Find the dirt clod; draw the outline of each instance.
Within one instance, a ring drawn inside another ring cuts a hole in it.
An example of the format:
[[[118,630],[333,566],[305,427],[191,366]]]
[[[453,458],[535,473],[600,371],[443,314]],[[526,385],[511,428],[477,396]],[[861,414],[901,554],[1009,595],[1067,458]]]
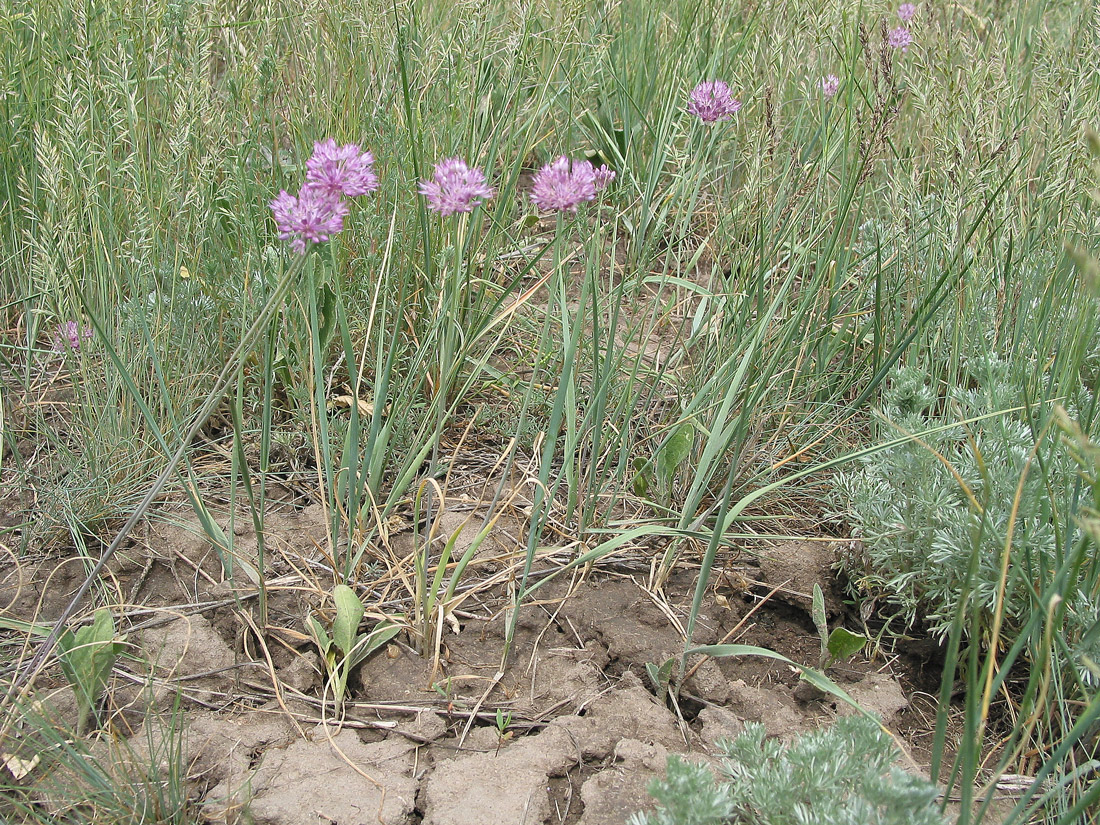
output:
[[[259,767],[251,776],[245,787],[233,788],[225,782],[213,790],[207,799],[217,800],[208,810],[224,821],[233,821],[234,814],[246,802],[254,825],[327,825],[331,823],[379,822],[385,825],[405,825],[415,805],[416,783],[410,774],[412,767],[411,747],[396,739],[367,745],[362,743],[354,731],[345,729],[329,738],[322,729],[314,732],[314,740],[300,739],[286,748],[265,751]]]
[[[831,570],[837,559],[833,544],[813,541],[778,541],[761,551],[759,559],[761,577],[767,586],[780,588],[773,598],[800,608],[810,615],[812,608],[813,587],[816,583],[822,587],[828,617],[834,617],[842,612],[843,604],[833,585],[836,577]]]
[[[668,752],[663,746],[626,738],[617,744],[610,765],[584,782],[581,791],[581,800],[584,806],[584,811],[578,825],[621,825],[637,810],[650,810],[654,807],[646,789],[653,779],[664,776]]]

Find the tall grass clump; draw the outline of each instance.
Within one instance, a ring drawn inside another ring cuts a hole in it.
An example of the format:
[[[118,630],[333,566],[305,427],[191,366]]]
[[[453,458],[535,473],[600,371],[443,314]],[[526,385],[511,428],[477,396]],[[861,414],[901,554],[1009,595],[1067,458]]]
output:
[[[149,716],[139,733],[128,739],[106,731],[83,737],[45,709],[49,703],[31,702],[19,707],[18,726],[4,730],[4,773],[0,778],[0,813],[7,821],[31,824],[65,822],[93,825],[152,822],[168,825],[191,825],[200,821],[200,808],[193,788],[188,785],[181,712],[177,706],[162,717]]]

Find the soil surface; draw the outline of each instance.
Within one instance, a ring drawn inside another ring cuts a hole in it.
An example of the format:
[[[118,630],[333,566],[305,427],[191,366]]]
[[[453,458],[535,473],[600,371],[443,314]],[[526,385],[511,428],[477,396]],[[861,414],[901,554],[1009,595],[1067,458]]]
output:
[[[190,515],[156,522],[112,562],[110,579],[128,649],[117,663],[95,739],[127,743],[126,758],[145,765],[175,763],[192,804],[209,821],[298,825],[546,823],[617,825],[652,805],[646,785],[663,774],[670,753],[718,764],[720,739],[736,736],[746,720],[762,722],[770,735],[788,739],[854,710],[802,683],[797,668],[766,658],[690,658],[678,705],[661,699],[645,668],[680,655],[698,568],[685,561],[662,589],[649,587],[652,566],[643,555],[552,578],[520,609],[510,656],[501,666],[510,614],[508,593],[522,567],[522,521],[504,514],[478,549],[457,593],[465,597],[436,629],[425,656],[414,633],[401,633],[352,672],[342,713],[337,713],[316,647],[305,631],[307,614],[331,622],[332,604],[321,581],[331,583],[324,516],[319,507],[289,508],[268,515],[264,541],[268,590],[266,627],[260,626],[257,591],[248,580],[259,564],[255,531],[246,513],[218,519],[233,548],[219,554]],[[813,585],[822,585],[831,625],[854,624],[831,569],[840,547],[837,541],[767,542],[720,559],[699,615],[693,642],[759,645],[815,668],[821,645],[809,611]],[[878,714],[906,749],[910,769],[919,770],[926,757],[929,702],[939,675],[928,657],[871,649],[827,672],[860,705]],[[44,558],[0,568],[0,599],[10,617],[44,624],[58,615],[86,572],[81,560]],[[359,590],[369,610],[364,625],[409,609],[399,580],[385,572]],[[441,514],[435,537],[458,536],[452,558],[468,549],[485,516],[471,504]],[[74,725],[75,702],[58,669],[46,671],[37,683],[41,708]],[[372,569],[392,571],[414,546],[412,531],[396,529]],[[49,806],[57,778],[30,770],[22,782],[40,783],[42,804]],[[159,746],[172,728],[183,730],[178,754]],[[536,577],[562,569],[552,552],[536,565]]]

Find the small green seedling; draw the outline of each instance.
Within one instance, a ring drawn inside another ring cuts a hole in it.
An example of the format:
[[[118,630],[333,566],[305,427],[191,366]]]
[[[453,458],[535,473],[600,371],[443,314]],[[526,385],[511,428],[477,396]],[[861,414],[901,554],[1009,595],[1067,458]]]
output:
[[[867,638],[860,634],[855,634],[842,627],[837,627],[830,633],[828,629],[823,592],[820,586],[815,583],[813,593],[812,617],[821,641],[820,669],[824,670],[835,662],[847,659],[859,652],[867,642]]]
[[[502,708],[497,708],[495,723],[498,735],[497,746],[497,752],[499,752],[500,747],[513,738],[514,732],[507,729],[511,722],[512,716],[511,712],[505,713]]]
[[[377,623],[372,631],[363,635],[358,634],[358,627],[365,613],[364,606],[351,588],[341,583],[333,589],[336,614],[331,630],[331,636],[314,616],[309,616],[306,622],[307,628],[321,652],[337,706],[342,704],[351,670],[376,650],[397,635],[402,628],[386,619]]]
[[[676,662],[676,658],[670,658],[658,667],[658,666],[652,663],[645,663],[646,670],[657,691],[657,697],[660,702],[664,703],[668,695],[672,671]]]
[[[654,458],[649,461],[637,456],[633,462],[634,477],[632,483],[633,492],[640,497],[646,497],[655,480],[659,485],[660,491],[666,500],[670,500],[672,485],[679,467],[689,458],[694,443],[695,427],[689,419],[679,424],[662,446],[658,449]]]
[[[58,641],[62,669],[75,694],[78,710],[77,732],[82,735],[86,731],[89,721],[96,717],[99,701],[105,689],[116,658],[123,648],[124,637],[115,640],[115,628],[112,616],[109,610],[102,608],[95,612],[92,623],[78,629],[75,634],[67,628]]]
[[[511,738],[513,734],[508,729],[511,723],[512,714],[509,710],[506,714],[502,708],[496,708],[495,725],[497,729],[500,740],[504,741]]]

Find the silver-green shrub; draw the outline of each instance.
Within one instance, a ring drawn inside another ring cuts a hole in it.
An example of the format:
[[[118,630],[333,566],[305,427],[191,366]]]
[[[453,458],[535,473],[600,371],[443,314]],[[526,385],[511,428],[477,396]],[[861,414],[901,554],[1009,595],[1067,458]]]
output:
[[[862,715],[839,719],[834,725],[804,735],[787,746],[774,739],[767,739],[762,725],[750,722],[736,740],[720,743],[725,753],[722,775],[716,782],[708,767],[669,757],[667,778],[653,782],[650,791],[660,804],[656,813],[634,815],[630,825],[721,825],[732,822],[754,825],[944,825],[936,803],[937,791],[926,779],[909,774],[892,764],[897,752],[890,738],[874,721]]]
[[[1003,610],[1005,625],[1010,631],[1026,621],[1034,608],[1034,599],[1060,565],[1078,530],[1072,520],[1077,467],[1053,430],[1043,428],[1050,408],[1027,400],[1008,363],[991,354],[964,365],[960,385],[940,394],[927,373],[913,366],[895,369],[883,394],[883,413],[895,436],[914,435],[914,440],[867,457],[858,468],[837,476],[834,501],[863,547],[843,561],[850,580],[865,595],[888,595],[910,624],[920,620],[936,636],[946,636],[967,581],[973,551],[977,549],[977,572],[971,584],[970,607],[979,611],[984,629],[992,619],[1003,570],[1006,541],[1011,536]],[[948,425],[989,415],[983,419],[954,427]],[[1100,605],[1082,605],[1094,614]]]

